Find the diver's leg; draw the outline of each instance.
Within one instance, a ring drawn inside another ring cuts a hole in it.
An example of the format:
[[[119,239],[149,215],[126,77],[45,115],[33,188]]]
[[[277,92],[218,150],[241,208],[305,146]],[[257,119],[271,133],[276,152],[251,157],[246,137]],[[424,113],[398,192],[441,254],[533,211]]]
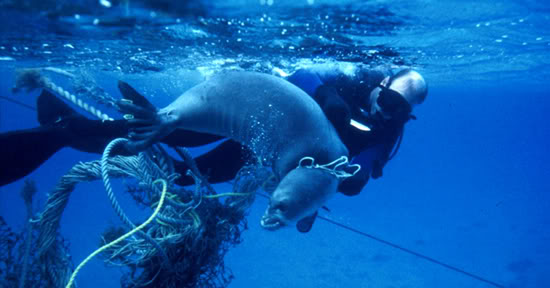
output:
[[[186,130],[180,129],[176,129],[171,133],[167,136],[163,138],[161,142],[171,146],[196,147],[213,143],[222,139],[226,137],[210,134],[197,132]]]
[[[102,153],[105,147],[112,139],[125,136],[128,132],[126,121],[104,121],[87,119],[75,111],[68,105],[47,90],[43,90],[37,100],[38,121],[42,125],[37,128],[14,131],[0,134],[0,185],[5,185],[28,175],[63,147],[71,147],[81,151],[95,153]]]
[[[249,150],[239,143],[232,140],[227,140],[222,143],[210,151],[194,159],[195,160],[199,170],[203,176],[205,176],[210,183],[218,183],[228,181],[234,178],[239,170],[245,165],[246,161],[250,154]],[[192,177],[184,176],[188,167],[184,162],[175,162],[175,170],[183,176],[176,180],[176,184],[183,186],[194,184],[194,181]]]

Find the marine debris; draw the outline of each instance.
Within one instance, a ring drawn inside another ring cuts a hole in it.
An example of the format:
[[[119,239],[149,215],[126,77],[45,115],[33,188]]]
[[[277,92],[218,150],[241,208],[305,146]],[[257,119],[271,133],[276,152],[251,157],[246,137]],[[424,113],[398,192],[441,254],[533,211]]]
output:
[[[232,278],[231,271],[225,267],[223,258],[228,249],[241,242],[241,234],[247,227],[245,216],[255,197],[255,193],[272,174],[259,166],[244,166],[238,174],[231,192],[217,194],[202,175],[197,175],[198,169],[187,171],[196,181],[194,189],[175,188],[173,182],[179,175],[174,172],[172,159],[161,146],[156,146],[135,156],[110,156],[108,148],[102,159],[78,164],[62,177],[50,195],[44,209],[35,220],[29,221],[32,232],[14,233],[0,217],[0,280],[0,287],[47,287],[77,287],[76,275],[77,271],[71,277],[74,267],[68,252],[68,245],[59,234],[59,223],[70,196],[79,183],[103,179],[113,207],[124,225],[107,227],[98,242],[103,247],[99,254],[107,265],[123,267],[125,272],[121,280],[121,287],[227,287]],[[127,191],[139,205],[155,210],[159,213],[141,225],[134,224],[119,206],[110,184],[111,178],[136,178],[135,182],[125,179]],[[185,161],[193,161],[183,149],[178,149]],[[162,178],[164,188],[156,184]],[[124,233],[131,234],[122,239],[118,239]],[[122,142],[126,139],[117,139],[111,143]],[[187,163],[189,167],[196,167],[194,163]],[[159,200],[164,200],[164,205],[160,206]],[[131,230],[136,233],[126,233]],[[80,273],[86,273],[85,268]]]
[[[34,182],[27,180],[22,188],[21,195],[24,199],[27,210],[27,223],[21,231],[15,231],[10,228],[2,217],[0,217],[0,287],[5,288],[20,287],[18,288],[29,287],[62,287],[68,280],[73,269],[73,265],[69,252],[69,245],[57,231],[52,234],[49,243],[49,249],[43,253],[38,253],[39,247],[35,245],[37,237],[42,233],[42,227],[34,220],[33,197],[37,190]]]

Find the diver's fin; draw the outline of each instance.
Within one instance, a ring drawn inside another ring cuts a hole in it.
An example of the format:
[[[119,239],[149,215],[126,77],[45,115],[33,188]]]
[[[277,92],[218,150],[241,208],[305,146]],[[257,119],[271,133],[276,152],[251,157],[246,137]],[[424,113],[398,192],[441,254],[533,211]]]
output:
[[[60,149],[66,146],[66,136],[61,127],[53,126],[42,126],[37,128],[13,131],[12,132],[0,133],[0,186],[2,186],[18,180],[26,176],[36,169]]]
[[[45,125],[52,124],[56,123],[68,117],[81,116],[67,104],[50,92],[46,90],[42,90],[42,92],[37,99],[37,104],[38,120],[41,125]]]
[[[37,99],[37,106],[38,120],[41,126],[36,128],[30,129],[18,130],[4,133],[0,133],[0,186],[8,184],[26,176],[37,168],[59,150],[62,148],[70,145],[72,141],[70,136],[64,128],[65,124],[55,125],[65,119],[79,117],[83,117],[74,110],[68,105],[47,90],[43,90]]]
[[[315,213],[302,219],[297,222],[296,227],[298,231],[302,233],[306,233],[310,231],[313,225],[318,214],[317,210]]]

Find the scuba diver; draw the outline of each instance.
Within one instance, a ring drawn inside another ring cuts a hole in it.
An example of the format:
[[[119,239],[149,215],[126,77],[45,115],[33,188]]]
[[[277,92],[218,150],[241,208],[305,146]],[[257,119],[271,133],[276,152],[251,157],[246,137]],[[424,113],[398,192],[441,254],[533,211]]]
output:
[[[345,179],[337,189],[346,196],[358,195],[371,177],[375,179],[381,177],[384,166],[396,153],[403,137],[404,125],[411,119],[417,119],[411,114],[413,107],[423,102],[427,95],[427,85],[423,77],[416,71],[406,68],[393,75],[386,72],[355,67],[354,73],[346,73],[338,68],[315,67],[296,71],[285,79],[303,90],[315,100],[336,129],[343,143],[347,146],[353,164],[361,164],[361,169],[355,176]],[[3,164],[0,168],[0,186],[13,182],[29,174],[63,147],[70,147],[81,151],[101,154],[108,143],[118,137],[132,136],[132,130],[136,128],[126,120],[105,121],[88,119],[76,112],[50,92],[44,89],[37,100],[38,120],[41,126],[36,128],[0,133],[0,160]],[[224,182],[233,179],[241,167],[249,161],[251,153],[247,148],[229,138],[208,152],[195,158],[199,171],[212,183]],[[162,143],[173,146],[197,147],[225,139],[221,136],[178,129],[162,139]],[[140,106],[156,111],[155,107],[129,85],[119,80],[119,89],[124,98]],[[193,177],[182,176],[174,182],[182,186],[194,184]],[[175,161],[175,169],[183,176],[188,168],[183,162]],[[123,155],[133,154],[122,147],[112,153]]]

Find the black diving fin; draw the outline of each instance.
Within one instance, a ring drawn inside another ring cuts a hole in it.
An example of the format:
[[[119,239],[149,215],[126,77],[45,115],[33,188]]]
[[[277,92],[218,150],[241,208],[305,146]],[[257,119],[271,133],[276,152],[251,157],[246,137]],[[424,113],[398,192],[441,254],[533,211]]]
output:
[[[35,128],[12,131],[0,134],[0,186],[8,184],[26,176],[37,168],[59,150],[64,147],[70,145],[70,138],[64,130],[62,123],[65,119],[72,118],[80,115],[50,92],[44,89],[37,100],[38,120],[42,126]]]
[[[50,92],[44,89],[37,99],[37,117],[39,122],[41,126],[53,125],[61,121],[61,120],[73,117],[83,117],[74,110],[67,104]]]

